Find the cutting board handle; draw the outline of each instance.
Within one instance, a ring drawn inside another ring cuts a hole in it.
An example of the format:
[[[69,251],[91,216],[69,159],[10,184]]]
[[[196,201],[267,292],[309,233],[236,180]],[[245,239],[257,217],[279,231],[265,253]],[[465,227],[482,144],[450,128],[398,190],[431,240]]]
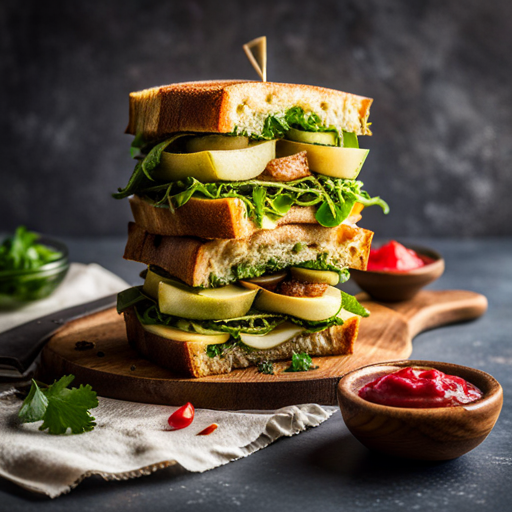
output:
[[[486,297],[475,292],[460,290],[448,290],[446,291],[423,291],[419,293],[410,301],[397,303],[385,303],[385,306],[399,313],[408,324],[411,338],[426,330],[457,322],[472,320],[482,316],[487,310],[488,302]]]

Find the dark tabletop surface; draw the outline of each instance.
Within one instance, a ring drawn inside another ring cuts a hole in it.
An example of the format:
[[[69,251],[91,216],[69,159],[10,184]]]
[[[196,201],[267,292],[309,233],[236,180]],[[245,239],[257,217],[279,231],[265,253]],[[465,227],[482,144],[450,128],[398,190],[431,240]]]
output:
[[[496,426],[485,442],[468,454],[456,460],[442,463],[422,463],[392,459],[369,452],[347,430],[338,412],[322,425],[292,438],[285,438],[246,458],[202,474],[195,474],[169,469],[139,479],[121,482],[106,482],[97,477],[88,478],[69,494],[53,500],[30,493],[0,478],[0,511],[118,511],[243,510],[247,512],[271,509],[325,511],[387,511],[408,510],[495,511],[510,510],[510,486],[512,482],[512,393],[512,239],[452,241],[415,239],[409,241],[435,248],[445,256],[446,272],[431,289],[467,289],[485,294],[489,300],[489,312],[478,321],[441,328],[421,334],[415,339],[411,358],[451,362],[477,368],[492,374],[504,387],[504,407]],[[72,261],[97,262],[134,284],[142,265],[121,260],[124,239],[69,239],[63,239],[69,245]]]

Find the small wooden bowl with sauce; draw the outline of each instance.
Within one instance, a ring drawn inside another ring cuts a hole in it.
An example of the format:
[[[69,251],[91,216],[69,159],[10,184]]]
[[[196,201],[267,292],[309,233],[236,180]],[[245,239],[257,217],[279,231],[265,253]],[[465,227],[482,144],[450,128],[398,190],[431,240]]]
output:
[[[396,302],[410,300],[424,287],[437,279],[443,274],[445,266],[444,260],[439,253],[431,249],[425,247],[409,244],[404,244],[407,248],[415,251],[420,258],[428,261],[424,266],[410,270],[404,271],[387,270],[377,271],[372,271],[350,270],[351,276],[360,288],[376,300],[384,302]]]
[[[470,451],[480,444],[491,431],[499,416],[503,401],[503,394],[501,386],[493,377],[482,371],[463,366],[440,362],[412,360],[403,360],[369,365],[352,371],[343,376],[338,385],[338,400],[344,421],[352,434],[369,449],[376,450],[390,455],[412,459],[437,461],[454,459]],[[360,397],[358,393],[363,386],[382,376],[410,366],[434,368],[446,374],[461,377],[481,390],[483,394],[482,398],[467,404],[446,407],[416,408],[396,407],[372,403]]]

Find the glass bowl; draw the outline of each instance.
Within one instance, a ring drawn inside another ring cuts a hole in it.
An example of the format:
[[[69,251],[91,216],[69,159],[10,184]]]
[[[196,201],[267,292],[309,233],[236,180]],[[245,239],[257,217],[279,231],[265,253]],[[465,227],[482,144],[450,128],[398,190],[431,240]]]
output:
[[[36,269],[29,269],[0,271],[0,309],[4,310],[18,308],[37,300],[44,299],[53,293],[63,280],[69,270],[68,249],[64,244],[58,241],[44,237],[40,237],[37,241],[37,243],[51,248],[61,253],[61,257]]]

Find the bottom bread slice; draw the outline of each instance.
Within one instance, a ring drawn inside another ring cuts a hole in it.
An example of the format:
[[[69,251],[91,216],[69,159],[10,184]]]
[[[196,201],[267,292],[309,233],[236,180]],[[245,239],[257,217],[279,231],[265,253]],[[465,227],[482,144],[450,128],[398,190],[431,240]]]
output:
[[[237,345],[221,356],[209,357],[206,352],[205,343],[174,341],[148,332],[141,325],[133,308],[129,308],[124,315],[128,340],[131,346],[145,358],[160,366],[168,368],[181,375],[191,377],[204,377],[210,375],[223,374],[228,373],[235,369],[258,365],[261,361],[275,361],[291,359],[293,352],[300,353],[306,352],[311,356],[345,355],[352,354],[359,329],[360,317],[356,316],[348,319],[343,325],[332,327],[320,332],[299,335],[272,349],[246,351]]]

